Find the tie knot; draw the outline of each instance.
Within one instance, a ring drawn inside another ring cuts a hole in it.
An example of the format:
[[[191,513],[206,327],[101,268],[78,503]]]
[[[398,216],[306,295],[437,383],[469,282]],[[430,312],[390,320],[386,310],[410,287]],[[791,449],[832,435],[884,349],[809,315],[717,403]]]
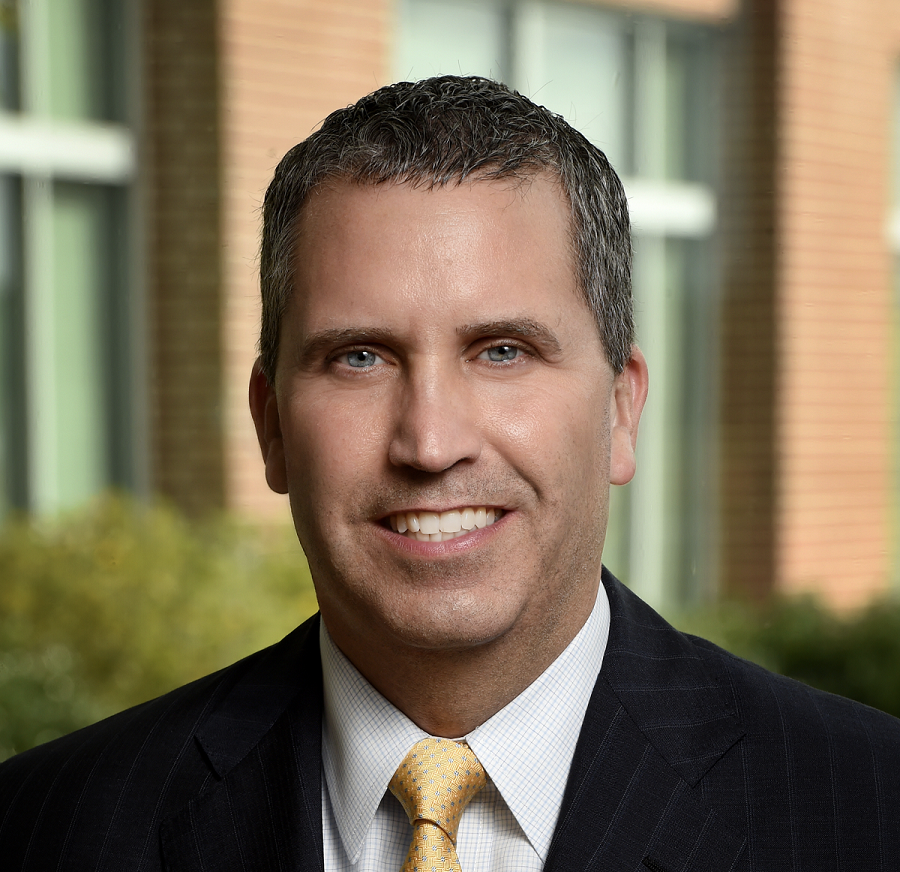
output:
[[[391,791],[403,806],[412,824],[417,820],[426,820],[438,824],[455,844],[460,817],[467,804],[486,783],[486,775],[474,752],[466,744],[439,738],[426,738],[415,744],[399,766],[389,785]]]

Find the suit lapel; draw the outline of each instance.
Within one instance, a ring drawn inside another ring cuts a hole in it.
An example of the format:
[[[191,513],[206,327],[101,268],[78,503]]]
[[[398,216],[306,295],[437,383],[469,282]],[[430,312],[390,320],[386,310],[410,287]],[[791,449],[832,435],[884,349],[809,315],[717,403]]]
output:
[[[597,869],[648,869],[652,872],[717,872],[739,868],[745,844],[744,834],[726,825],[717,812],[703,801],[700,784],[707,771],[741,739],[742,731],[732,711],[725,677],[710,674],[691,643],[603,570],[611,611],[611,630],[601,673],[595,686],[576,751],[560,817],[545,869],[549,872]]]
[[[317,619],[313,619],[268,651],[234,689],[198,732],[196,739],[217,779],[182,811],[164,824],[160,835],[167,870],[300,869],[323,869],[321,806],[321,740],[322,694]]]
[[[558,826],[545,867],[548,872],[619,869],[659,872],[721,872],[739,869],[746,841],[742,832],[725,824],[702,799],[701,782],[706,774],[743,736],[731,706],[725,677],[712,674],[689,642],[607,573],[603,573],[611,609],[611,631],[604,660],[576,750]],[[318,649],[318,620],[313,619],[263,655],[207,721],[195,737],[213,772],[209,787],[164,825],[160,834],[167,870],[323,869],[321,809],[321,668]]]

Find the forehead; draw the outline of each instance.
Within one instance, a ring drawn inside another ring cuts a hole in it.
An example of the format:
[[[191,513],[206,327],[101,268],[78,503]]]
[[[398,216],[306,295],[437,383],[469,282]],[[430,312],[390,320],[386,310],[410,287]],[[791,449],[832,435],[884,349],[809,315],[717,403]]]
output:
[[[546,170],[514,176],[493,177],[487,176],[470,176],[465,181],[433,185],[428,181],[390,181],[379,183],[369,183],[342,176],[330,176],[311,189],[301,207],[295,227],[299,235],[315,231],[316,225],[327,221],[338,211],[393,211],[402,203],[401,210],[417,208],[421,212],[441,211],[449,206],[490,212],[491,204],[503,203],[543,212],[549,210],[564,221],[564,236],[570,236],[571,214],[568,197],[556,175]]]
[[[572,254],[569,204],[552,178],[537,176],[522,185],[503,180],[479,181],[456,186],[428,189],[402,184],[371,186],[342,181],[319,189],[299,219],[293,274],[293,290],[280,326],[279,356],[307,360],[312,352],[330,345],[376,342],[411,356],[460,348],[475,334],[551,335],[553,345],[574,354],[587,349],[605,359],[597,323],[582,293]]]
[[[527,260],[540,259],[542,272],[553,273],[555,285],[563,275],[567,286],[577,284],[570,203],[555,178],[546,172],[521,178],[481,179],[436,188],[405,183],[363,184],[340,178],[327,181],[312,190],[297,221],[293,268],[295,292],[308,292],[317,287],[323,271],[348,273],[393,266],[408,273],[418,268],[425,276],[452,265],[462,272],[505,270],[514,274],[527,269],[522,254],[529,253]]]

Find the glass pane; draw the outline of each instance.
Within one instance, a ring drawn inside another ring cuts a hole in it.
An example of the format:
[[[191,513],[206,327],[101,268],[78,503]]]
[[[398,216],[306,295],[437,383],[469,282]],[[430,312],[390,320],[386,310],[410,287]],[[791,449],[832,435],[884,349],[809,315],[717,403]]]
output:
[[[716,115],[718,94],[714,44],[709,32],[701,28],[684,25],[668,24],[667,29],[666,62],[667,89],[666,94],[666,178],[707,183],[715,182],[717,159]]]
[[[623,486],[610,486],[609,516],[602,557],[604,565],[623,582],[629,583],[632,576],[630,561],[631,535],[631,484]]]
[[[18,19],[18,4],[13,0],[0,0],[0,108],[8,110],[18,109],[19,101],[18,58],[19,60]]]
[[[685,179],[687,175],[687,156],[686,152],[688,119],[686,109],[688,87],[687,80],[689,56],[684,50],[684,45],[670,39],[666,47],[665,142],[665,179]]]
[[[24,370],[24,320],[22,286],[21,230],[21,187],[17,177],[0,175],[0,516],[11,507],[26,508],[28,500],[27,485],[26,423]]]
[[[717,426],[717,395],[719,307],[712,240],[671,240],[667,242],[669,259],[673,266],[669,279],[671,288],[680,287],[680,335],[676,352],[681,358],[677,427],[680,431],[683,448],[680,457],[674,461],[680,469],[679,512],[682,518],[678,560],[679,572],[678,598],[684,604],[712,599],[716,592],[717,504],[719,472],[716,462],[718,441]]]
[[[110,0],[67,0],[48,3],[47,63],[49,70],[49,112],[56,117],[104,120],[123,120],[125,90],[123,56],[125,41],[123,17],[123,3]]]
[[[547,3],[543,13],[543,58],[525,58],[523,69],[531,68],[527,92],[532,98],[563,116],[606,153],[613,165],[620,168],[624,165],[627,138],[625,107],[629,98],[623,27],[619,17],[585,6]]]
[[[629,520],[616,519],[619,527],[629,526],[633,533],[629,558],[637,591],[661,606],[667,601],[689,603],[706,599],[714,590],[716,468],[715,393],[717,309],[710,242],[642,237],[636,240],[635,277],[637,335],[650,367],[650,396],[642,418],[638,450],[638,472],[625,505]]]
[[[481,75],[497,79],[502,78],[505,72],[505,19],[502,6],[489,0],[401,0],[399,12],[400,24],[397,51],[396,78],[403,80],[414,80],[440,74]]]
[[[110,191],[98,186],[58,183],[54,187],[53,209],[54,319],[54,378],[55,416],[58,430],[56,459],[58,503],[60,507],[79,504],[104,487],[110,482],[111,428],[108,375],[117,368],[110,358],[111,314],[109,308],[110,287],[113,270],[110,231],[113,224],[113,201]]]

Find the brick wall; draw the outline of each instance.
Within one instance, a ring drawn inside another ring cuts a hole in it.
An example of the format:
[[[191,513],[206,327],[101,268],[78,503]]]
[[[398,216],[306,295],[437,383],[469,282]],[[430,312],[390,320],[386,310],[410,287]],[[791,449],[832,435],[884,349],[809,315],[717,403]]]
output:
[[[783,4],[781,19],[779,214],[781,253],[778,277],[777,449],[779,457],[776,558],[779,590],[789,593],[813,589],[841,608],[858,604],[887,583],[889,570],[889,517],[893,476],[890,424],[890,263],[885,229],[888,210],[891,87],[897,48],[890,38],[900,11],[881,0],[792,0]]]
[[[727,108],[725,181],[722,198],[725,261],[722,400],[723,444],[722,578],[727,591],[755,597],[814,590],[837,608],[853,607],[885,588],[889,580],[894,476],[891,419],[894,409],[889,380],[892,350],[890,258],[885,231],[888,207],[891,88],[897,52],[898,12],[878,0],[747,0],[727,31],[730,92]]]
[[[723,166],[719,213],[723,269],[720,394],[721,438],[720,589],[729,594],[763,599],[771,593],[776,578],[774,526],[778,470],[775,449],[776,410],[773,403],[776,365],[776,278],[778,250],[777,202],[777,63],[779,38],[776,0],[760,0],[746,5],[724,33],[723,58]]]
[[[151,472],[154,489],[190,512],[198,513],[221,506],[224,498],[221,361],[219,101],[215,1],[154,0],[145,5],[145,110],[144,165],[146,173],[149,331],[150,337]]]
[[[225,398],[225,456],[227,504],[240,512],[287,517],[286,501],[268,491],[247,405],[247,384],[255,352],[259,323],[257,256],[260,209],[265,188],[281,155],[308,135],[330,111],[354,101],[387,81],[392,4],[384,0],[222,0],[219,39],[222,47],[222,92],[224,320],[223,327]]]

